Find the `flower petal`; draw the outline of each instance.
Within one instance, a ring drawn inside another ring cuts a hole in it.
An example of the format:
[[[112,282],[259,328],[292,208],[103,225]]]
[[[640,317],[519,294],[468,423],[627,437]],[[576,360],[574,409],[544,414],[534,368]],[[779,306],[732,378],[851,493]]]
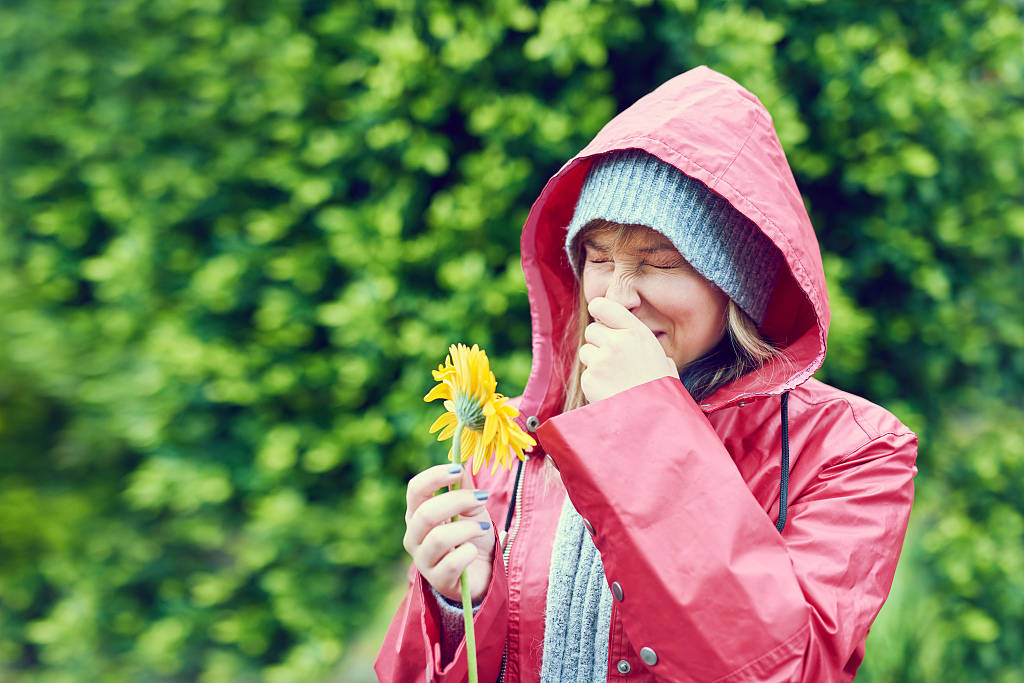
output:
[[[485,443],[490,443],[493,441],[499,430],[498,425],[500,419],[493,415],[486,418],[483,433],[483,439]]]
[[[446,440],[453,437],[456,427],[457,421],[453,420],[452,423],[445,426],[438,435],[437,440],[440,441]]]
[[[475,450],[478,439],[477,433],[471,430],[463,429],[461,440],[461,454],[460,461],[464,462],[468,460],[472,457]]]
[[[453,398],[450,386],[444,382],[433,387],[424,398],[425,402],[433,401],[439,398],[450,400]]]
[[[436,431],[445,427],[453,424],[455,420],[455,415],[449,412],[444,412],[432,423],[428,433],[432,434]],[[442,440],[439,436],[438,440]]]

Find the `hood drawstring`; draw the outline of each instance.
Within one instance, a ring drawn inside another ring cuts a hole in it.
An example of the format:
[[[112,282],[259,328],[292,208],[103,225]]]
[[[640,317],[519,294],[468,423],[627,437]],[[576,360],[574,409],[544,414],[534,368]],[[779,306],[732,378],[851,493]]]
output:
[[[520,478],[523,470],[524,461],[520,460],[518,464],[516,475],[504,524],[504,531],[506,535],[510,528],[514,512],[519,485]]]
[[[787,516],[789,477],[789,439],[788,416],[788,398],[790,391],[785,391],[781,396],[781,439],[782,443],[780,492],[779,505],[779,514],[776,526],[777,530],[781,533],[785,525]]]

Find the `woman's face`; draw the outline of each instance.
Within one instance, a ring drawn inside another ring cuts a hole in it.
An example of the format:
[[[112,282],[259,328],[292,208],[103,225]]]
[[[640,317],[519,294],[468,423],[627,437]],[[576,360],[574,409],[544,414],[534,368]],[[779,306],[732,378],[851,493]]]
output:
[[[591,230],[583,234],[584,260],[581,278],[584,296],[587,302],[602,296],[617,302],[626,308],[654,333],[668,357],[672,359],[680,370],[713,348],[724,337],[729,296],[693,269],[665,236],[645,226],[628,227],[624,238],[618,238],[618,230]]]

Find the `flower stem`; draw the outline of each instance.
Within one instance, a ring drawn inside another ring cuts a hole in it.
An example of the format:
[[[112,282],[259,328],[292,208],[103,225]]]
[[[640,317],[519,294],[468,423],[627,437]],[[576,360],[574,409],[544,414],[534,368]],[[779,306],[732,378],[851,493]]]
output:
[[[461,452],[461,439],[463,428],[463,422],[458,419],[453,437],[452,450],[452,454],[453,462],[458,463],[462,463]]]
[[[460,576],[461,591],[466,641],[467,665],[468,679],[469,683],[478,683],[477,658],[473,617],[473,608],[468,579],[467,571],[465,569]],[[452,445],[453,461],[461,463],[461,439],[463,423],[460,419],[456,426]],[[456,481],[450,486],[450,490],[458,490],[461,486],[461,481]],[[458,520],[458,514],[452,518],[453,522]]]
[[[473,620],[473,609],[468,580],[467,573],[464,569],[460,578],[465,628],[468,678],[469,683],[478,683],[477,664],[477,658],[474,627]]]

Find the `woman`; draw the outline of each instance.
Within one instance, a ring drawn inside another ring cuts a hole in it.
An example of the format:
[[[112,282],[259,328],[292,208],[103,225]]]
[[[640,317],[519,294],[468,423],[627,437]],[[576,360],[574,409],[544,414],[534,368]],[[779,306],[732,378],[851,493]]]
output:
[[[766,110],[755,97],[731,80],[703,66],[668,81],[611,121],[584,150],[549,181],[523,227],[522,252],[533,317],[533,367],[519,407],[523,424],[540,442],[518,473],[470,476],[439,465],[411,479],[405,545],[413,557],[409,591],[389,630],[375,667],[382,681],[463,681],[466,675],[457,586],[458,572],[467,568],[474,601],[480,680],[848,681],[860,665],[869,628],[888,594],[912,503],[917,438],[894,417],[875,405],[811,379],[824,359],[829,312],[820,255],[808,216]],[[461,476],[463,490],[431,496]],[[444,523],[455,513],[465,521]]]

